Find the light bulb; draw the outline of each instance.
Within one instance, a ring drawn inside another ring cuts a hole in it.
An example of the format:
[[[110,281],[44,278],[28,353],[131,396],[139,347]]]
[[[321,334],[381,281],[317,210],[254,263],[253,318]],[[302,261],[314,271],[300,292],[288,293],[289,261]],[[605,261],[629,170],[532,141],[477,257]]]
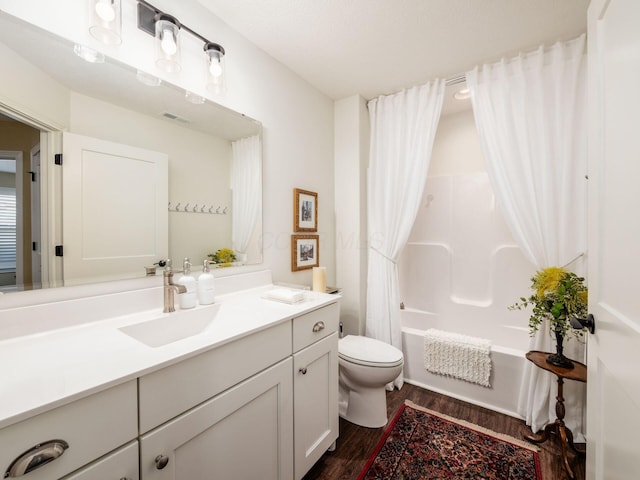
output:
[[[99,0],[95,5],[96,14],[98,15],[100,19],[106,22],[111,22],[115,19],[116,15],[115,9],[111,0]]]
[[[216,59],[212,58],[210,62],[209,69],[210,74],[215,78],[221,76],[223,71],[220,62]]]
[[[166,55],[171,56],[175,55],[177,51],[177,45],[173,35],[173,31],[169,28],[163,30],[161,42],[161,47],[163,51]]]

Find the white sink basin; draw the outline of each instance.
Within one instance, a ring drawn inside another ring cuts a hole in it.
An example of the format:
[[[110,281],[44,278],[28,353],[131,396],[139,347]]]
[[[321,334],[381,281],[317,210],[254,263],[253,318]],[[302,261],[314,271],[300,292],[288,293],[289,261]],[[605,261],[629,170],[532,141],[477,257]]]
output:
[[[159,347],[196,335],[203,333],[212,323],[216,317],[220,309],[220,304],[212,304],[214,305],[187,310],[180,310],[170,313],[161,313],[158,317],[142,322],[125,326],[119,328],[120,331],[134,339],[150,347]]]

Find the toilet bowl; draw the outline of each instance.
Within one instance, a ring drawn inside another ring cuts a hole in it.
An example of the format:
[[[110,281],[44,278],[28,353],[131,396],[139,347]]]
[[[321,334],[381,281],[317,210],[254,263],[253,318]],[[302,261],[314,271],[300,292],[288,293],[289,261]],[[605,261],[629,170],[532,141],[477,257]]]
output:
[[[375,428],[383,426],[387,423],[387,414],[385,385],[394,380],[402,372],[403,362],[403,355],[400,350],[384,342],[371,338],[360,336],[349,335],[340,339],[338,348],[339,362],[339,412],[341,417],[350,422],[364,427]]]

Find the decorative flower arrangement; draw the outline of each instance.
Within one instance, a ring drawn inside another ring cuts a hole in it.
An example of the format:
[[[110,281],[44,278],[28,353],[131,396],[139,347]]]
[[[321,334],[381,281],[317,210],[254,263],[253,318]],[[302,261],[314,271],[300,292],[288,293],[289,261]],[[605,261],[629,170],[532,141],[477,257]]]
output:
[[[232,249],[228,248],[223,248],[218,250],[212,254],[207,254],[211,261],[221,267],[227,267],[231,266],[236,259],[235,253]]]
[[[556,338],[556,353],[547,356],[546,361],[553,365],[569,369],[574,367],[573,362],[563,354],[563,339],[570,331],[578,338],[583,335],[585,329],[574,329],[569,322],[572,317],[581,318],[586,317],[588,309],[587,301],[588,297],[587,289],[584,283],[584,278],[558,267],[548,267],[537,272],[531,279],[533,293],[527,298],[521,296],[520,301],[510,306],[510,310],[516,309],[521,310],[531,305],[533,309],[529,321],[529,329],[532,336],[537,332],[546,319],[548,319],[550,331]]]
[[[573,317],[583,318],[587,316],[588,307],[587,303],[588,291],[584,283],[584,278],[579,276],[572,272],[568,272],[560,267],[549,267],[538,271],[531,279],[533,293],[527,298],[521,296],[520,301],[510,306],[510,310],[521,310],[531,305],[533,310],[529,320],[529,328],[531,337],[538,331],[544,320],[548,318],[551,333],[566,337],[570,330],[577,337],[582,337],[584,329],[575,329],[570,326],[569,319]]]

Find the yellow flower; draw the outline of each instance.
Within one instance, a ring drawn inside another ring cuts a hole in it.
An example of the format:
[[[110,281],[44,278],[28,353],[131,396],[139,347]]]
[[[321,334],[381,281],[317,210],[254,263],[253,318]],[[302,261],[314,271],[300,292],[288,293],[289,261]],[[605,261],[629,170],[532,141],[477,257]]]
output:
[[[560,267],[549,267],[537,272],[533,279],[533,287],[535,288],[537,296],[541,299],[547,292],[553,292],[556,290],[566,271]]]

